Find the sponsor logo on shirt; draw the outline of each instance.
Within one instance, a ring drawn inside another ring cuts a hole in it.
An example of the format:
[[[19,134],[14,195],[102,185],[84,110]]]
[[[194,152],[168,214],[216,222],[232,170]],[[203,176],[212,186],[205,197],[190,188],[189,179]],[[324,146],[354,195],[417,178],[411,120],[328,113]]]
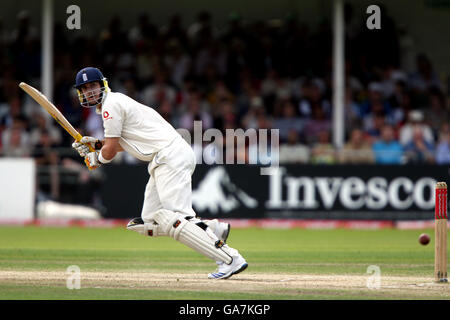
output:
[[[112,118],[106,110],[105,112],[104,110],[103,115],[104,120],[111,119],[112,119]]]

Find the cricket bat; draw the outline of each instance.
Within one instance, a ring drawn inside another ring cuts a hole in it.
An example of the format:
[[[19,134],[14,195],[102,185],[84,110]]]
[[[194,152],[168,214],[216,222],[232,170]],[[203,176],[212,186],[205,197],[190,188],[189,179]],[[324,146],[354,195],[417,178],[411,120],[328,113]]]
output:
[[[18,85],[50,114],[59,124],[62,127],[78,142],[82,139],[82,135],[78,132],[75,129],[70,123],[56,107],[48,100],[46,96],[39,91],[33,87],[23,82]],[[96,151],[89,144],[88,146],[91,152]]]

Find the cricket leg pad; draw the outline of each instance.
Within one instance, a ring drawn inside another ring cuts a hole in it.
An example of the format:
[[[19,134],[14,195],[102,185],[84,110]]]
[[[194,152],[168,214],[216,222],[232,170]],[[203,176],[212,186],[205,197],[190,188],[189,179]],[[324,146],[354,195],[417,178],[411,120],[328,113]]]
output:
[[[135,231],[145,236],[157,237],[158,236],[164,236],[166,235],[163,230],[159,225],[153,222],[148,223],[143,221],[141,218],[133,218],[127,225],[127,229],[130,230]]]
[[[229,223],[219,222],[218,219],[206,220],[201,220],[198,218],[191,217],[187,217],[186,219],[196,224],[208,233],[215,241],[220,240],[221,240],[226,243],[230,230],[230,225]]]
[[[155,220],[165,234],[184,244],[203,255],[215,261],[220,261],[230,265],[234,259],[232,257],[237,255],[237,250],[229,247],[221,240],[214,241],[212,237],[209,236],[207,232],[193,222],[186,219],[184,215],[165,209],[159,209],[155,215]]]

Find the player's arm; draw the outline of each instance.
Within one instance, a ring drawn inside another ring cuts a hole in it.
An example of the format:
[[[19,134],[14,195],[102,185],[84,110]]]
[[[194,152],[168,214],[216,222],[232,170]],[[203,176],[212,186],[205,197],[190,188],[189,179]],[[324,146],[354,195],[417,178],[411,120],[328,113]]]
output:
[[[72,145],[73,148],[78,152],[81,157],[85,157],[90,151],[89,146],[98,151],[105,145],[105,140],[100,140],[93,137],[88,136],[84,136],[81,140],[80,142],[75,141]],[[121,152],[125,150],[118,144],[117,148],[117,152]]]
[[[118,142],[118,139],[117,141],[116,150],[117,152],[115,153],[120,152],[124,151],[124,150],[120,145]],[[117,139],[115,138],[107,138],[103,140],[101,140],[102,147],[103,145],[104,147],[106,140],[107,139]]]
[[[107,161],[109,161],[113,159],[118,152],[123,150],[120,145],[119,142],[120,137],[114,137],[110,138],[105,138],[103,145],[100,151],[101,154],[103,158]]]
[[[91,152],[86,155],[85,160],[87,167],[91,170],[98,168],[101,164],[106,164],[112,161],[115,156],[121,148],[119,142],[120,137],[113,137],[111,138],[105,138],[104,143],[100,151]]]

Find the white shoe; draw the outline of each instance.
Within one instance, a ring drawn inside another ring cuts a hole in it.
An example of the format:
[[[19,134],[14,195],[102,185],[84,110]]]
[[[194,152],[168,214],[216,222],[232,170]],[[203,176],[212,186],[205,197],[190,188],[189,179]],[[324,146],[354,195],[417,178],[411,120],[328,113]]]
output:
[[[223,262],[216,262],[218,266],[217,270],[215,272],[208,274],[208,278],[213,279],[226,279],[245,270],[248,266],[248,265],[245,259],[239,254],[235,256],[234,256],[231,264],[227,264]]]

